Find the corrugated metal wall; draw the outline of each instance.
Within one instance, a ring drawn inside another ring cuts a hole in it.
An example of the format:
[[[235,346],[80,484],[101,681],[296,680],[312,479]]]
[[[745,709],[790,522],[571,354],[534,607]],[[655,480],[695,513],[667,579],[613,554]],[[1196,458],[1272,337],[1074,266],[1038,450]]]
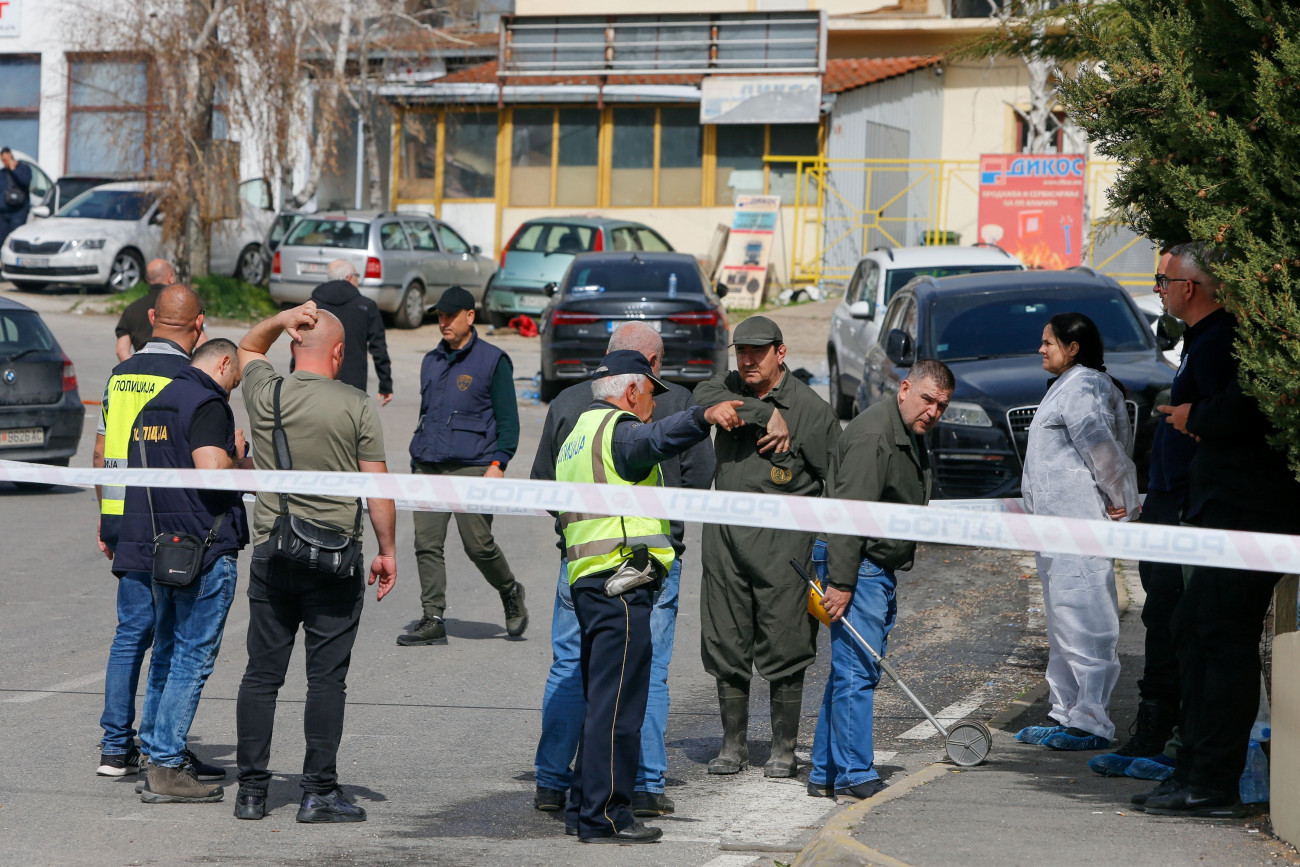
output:
[[[850,165],[837,168],[833,162],[827,178],[827,194],[823,203],[823,268],[834,273],[849,273],[862,254],[878,246],[905,246],[919,244],[928,220],[932,185],[920,167],[901,167],[896,171]],[[942,79],[930,68],[839,94],[833,109],[826,154],[830,160],[896,159],[918,160],[939,159],[942,127]],[[881,228],[865,228],[876,220]]]

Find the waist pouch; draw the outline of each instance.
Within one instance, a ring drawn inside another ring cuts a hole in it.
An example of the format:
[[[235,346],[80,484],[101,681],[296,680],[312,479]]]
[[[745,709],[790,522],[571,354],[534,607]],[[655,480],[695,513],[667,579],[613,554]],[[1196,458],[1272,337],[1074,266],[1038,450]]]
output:
[[[190,586],[202,571],[202,562],[210,540],[185,534],[161,533],[154,538],[152,578],[154,582],[168,587],[183,588]]]
[[[317,523],[294,515],[282,514],[275,519],[269,540],[271,561],[309,569],[326,582],[341,581],[357,574],[362,558],[361,540],[353,537],[340,528],[330,525]]]

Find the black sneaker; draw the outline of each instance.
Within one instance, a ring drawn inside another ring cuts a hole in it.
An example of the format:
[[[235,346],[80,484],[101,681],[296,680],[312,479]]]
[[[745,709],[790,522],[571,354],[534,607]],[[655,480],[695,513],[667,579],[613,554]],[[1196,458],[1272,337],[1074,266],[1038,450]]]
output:
[[[227,775],[226,769],[203,762],[188,748],[183,751],[186,763],[192,768],[197,779],[201,781],[214,781],[224,779]]]
[[[844,796],[864,800],[872,797],[885,789],[886,785],[883,781],[877,778],[856,785],[848,788],[834,790],[836,796]]]
[[[238,793],[234,810],[235,817],[242,820],[261,820],[266,814],[266,792],[247,788],[241,786]]]
[[[528,626],[528,611],[524,603],[525,590],[522,584],[516,581],[512,590],[508,593],[501,595],[505,616],[507,632],[510,637],[521,637]]]
[[[807,784],[807,794],[812,797],[830,798],[834,798],[835,792],[834,787],[829,784],[817,784],[810,781]]]
[[[557,812],[564,809],[566,805],[566,795],[565,791],[538,785],[535,789],[535,793],[533,801],[535,808],[540,811],[549,812]]]
[[[96,772],[99,776],[118,777],[139,773],[142,753],[133,744],[125,754],[111,754],[101,753],[101,763]]]
[[[367,818],[366,811],[352,802],[339,787],[327,793],[304,793],[296,819],[301,823],[341,823],[364,822]]]
[[[400,646],[422,646],[447,643],[447,636],[443,618],[436,616],[424,616],[416,627],[411,632],[398,636],[396,643]]]
[[[674,813],[675,805],[673,801],[662,793],[656,793],[640,791],[634,791],[630,804],[630,808],[634,816],[641,817],[649,817],[667,815]]]

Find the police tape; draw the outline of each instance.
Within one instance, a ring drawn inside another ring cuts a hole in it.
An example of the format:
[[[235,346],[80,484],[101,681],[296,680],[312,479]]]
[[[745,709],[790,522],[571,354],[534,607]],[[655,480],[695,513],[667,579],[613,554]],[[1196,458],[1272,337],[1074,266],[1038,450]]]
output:
[[[67,468],[0,460],[0,481],[89,487],[102,484],[392,499],[412,509],[527,516],[569,511],[608,515],[638,515],[682,521],[911,540],[919,542],[1202,565],[1276,572],[1300,572],[1300,536],[1029,515],[1017,510],[1018,500],[948,501],[925,507],[864,501],[661,487],[589,484],[442,475],[245,470]]]

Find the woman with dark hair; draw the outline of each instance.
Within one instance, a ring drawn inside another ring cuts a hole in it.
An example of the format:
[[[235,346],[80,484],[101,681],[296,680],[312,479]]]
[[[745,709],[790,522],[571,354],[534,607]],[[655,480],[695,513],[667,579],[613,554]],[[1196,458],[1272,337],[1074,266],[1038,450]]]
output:
[[[1033,514],[1092,519],[1134,520],[1140,507],[1135,466],[1131,458],[1133,436],[1121,387],[1105,371],[1102,340],[1095,324],[1081,313],[1055,315],[1044,328],[1040,350],[1043,368],[1054,377],[1030,427],[1021,489],[1026,509]],[[1016,735],[1018,740],[1062,750],[1108,749],[1115,731],[1107,709],[1120,669],[1116,648],[1120,624],[1112,559],[1072,554],[1039,553],[1036,564],[1043,587],[1049,639],[1048,681],[1052,706],[1048,725],[1027,727]]]

